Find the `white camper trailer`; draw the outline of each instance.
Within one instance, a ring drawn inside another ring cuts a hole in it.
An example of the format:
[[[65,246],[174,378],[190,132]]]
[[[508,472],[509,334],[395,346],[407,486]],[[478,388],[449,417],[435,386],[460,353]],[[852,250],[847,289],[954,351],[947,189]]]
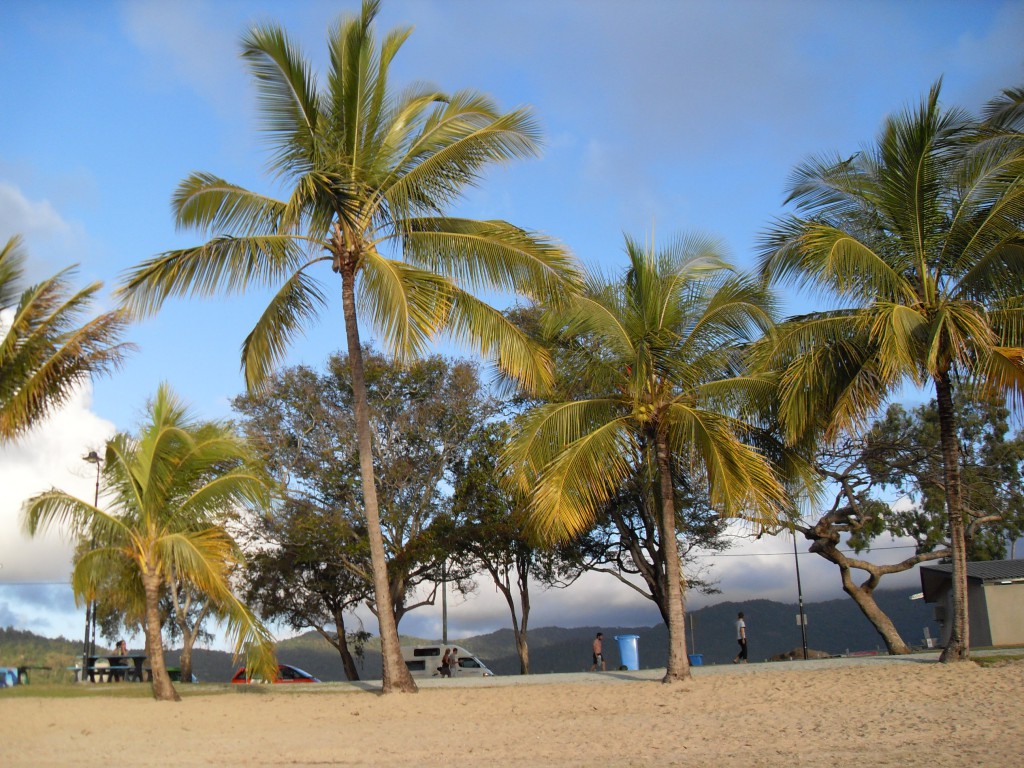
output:
[[[475,655],[465,648],[457,645],[426,644],[413,646],[402,646],[403,657],[413,677],[428,677],[440,675],[439,669],[446,648],[454,648],[456,652],[457,666],[454,671],[455,676],[476,677],[486,677],[493,676],[493,672]]]

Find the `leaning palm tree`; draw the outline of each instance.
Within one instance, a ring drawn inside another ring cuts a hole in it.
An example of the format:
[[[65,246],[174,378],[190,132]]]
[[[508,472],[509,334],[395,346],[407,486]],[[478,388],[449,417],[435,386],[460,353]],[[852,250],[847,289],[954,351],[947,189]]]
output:
[[[657,506],[658,534],[664,551],[669,651],[665,683],[690,677],[684,630],[684,581],[677,546],[675,479],[680,469],[704,486],[714,507],[724,516],[746,516],[766,525],[774,525],[785,495],[770,462],[753,445],[758,432],[747,418],[772,390],[771,382],[747,377],[740,368],[742,347],[771,327],[772,301],[757,282],[734,275],[706,240],[695,238],[677,241],[657,254],[628,238],[625,244],[630,266],[623,279],[590,278],[587,291],[564,309],[551,312],[545,320],[547,331],[558,336],[576,393],[586,393],[567,401],[543,403],[527,412],[502,461],[530,500],[532,525],[548,539],[565,539],[587,531],[598,513],[629,481],[653,467],[653,503]]]
[[[779,221],[766,238],[760,267],[765,277],[813,286],[841,307],[792,318],[780,328],[765,363],[781,371],[781,418],[790,441],[834,439],[842,430],[863,425],[889,396],[908,382],[935,388],[939,416],[947,514],[953,565],[953,607],[950,638],[941,658],[946,661],[966,659],[969,652],[966,592],[966,559],[953,388],[970,379],[989,389],[1020,395],[1024,381],[1024,157],[1019,141],[993,139],[969,114],[957,109],[941,109],[939,82],[919,106],[887,119],[875,145],[848,158],[816,157],[797,169],[788,195],[800,214]]]
[[[102,285],[96,282],[74,293],[70,284],[71,270],[65,270],[27,289],[22,286],[26,256],[19,237],[14,236],[0,250],[0,312],[11,312],[10,321],[0,315],[0,444],[25,434],[37,422],[67,402],[76,388],[90,376],[118,367],[130,346],[117,341],[127,325],[122,311],[106,312],[80,326],[80,320]]]
[[[340,277],[342,307],[351,369],[363,495],[382,645],[384,691],[417,689],[402,659],[394,616],[390,616],[386,556],[380,525],[357,309],[368,318],[390,352],[403,360],[421,353],[438,333],[447,332],[496,358],[500,367],[532,387],[551,377],[547,358],[503,315],[473,295],[475,290],[521,291],[538,302],[556,298],[575,273],[571,257],[551,243],[502,221],[477,221],[447,216],[444,211],[478,180],[486,166],[536,152],[537,128],[526,109],[500,113],[488,98],[468,91],[446,95],[418,85],[396,94],[388,81],[390,64],[411,30],[390,31],[377,48],[372,27],[378,0],[365,0],[360,17],[346,17],[329,33],[330,71],[324,89],[284,31],[271,25],[255,28],[243,40],[243,55],[257,84],[273,172],[292,188],[287,199],[279,201],[198,172],[182,182],[172,201],[178,224],[214,235],[202,246],[162,254],[130,271],[119,292],[133,312],[152,313],[171,295],[210,295],[267,285],[279,289],[242,346],[242,364],[249,389],[260,388],[295,336],[328,302],[313,270],[327,267]]]
[[[179,700],[166,668],[161,633],[162,622],[159,603],[173,577],[206,595],[226,622],[229,638],[234,642],[236,654],[246,652],[249,665],[271,678],[276,672],[272,637],[244,604],[232,592],[230,581],[233,566],[240,562],[240,553],[221,520],[242,506],[259,506],[267,504],[267,486],[260,474],[252,469],[247,444],[227,424],[195,421],[166,385],[162,385],[148,410],[147,421],[137,439],[121,432],[108,442],[103,470],[105,510],[57,489],[33,497],[25,503],[24,524],[30,536],[54,526],[71,526],[96,544],[77,560],[71,581],[76,594],[90,601],[101,586],[109,589],[112,582],[121,593],[119,603],[144,606],[144,626],[155,699]]]

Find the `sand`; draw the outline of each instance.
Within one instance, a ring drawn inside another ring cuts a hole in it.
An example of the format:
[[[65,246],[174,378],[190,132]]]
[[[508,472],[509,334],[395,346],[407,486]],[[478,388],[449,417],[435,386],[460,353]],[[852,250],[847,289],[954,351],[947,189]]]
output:
[[[221,692],[188,697],[176,704],[102,695],[70,699],[0,697],[0,765],[5,766],[451,766],[829,766],[1024,766],[1024,661],[993,667],[879,660],[874,664],[818,666],[818,662],[703,668],[691,682],[672,686],[615,673],[533,677],[528,684],[432,686],[414,695],[383,695],[342,685],[317,686],[316,692],[266,686],[258,693]]]

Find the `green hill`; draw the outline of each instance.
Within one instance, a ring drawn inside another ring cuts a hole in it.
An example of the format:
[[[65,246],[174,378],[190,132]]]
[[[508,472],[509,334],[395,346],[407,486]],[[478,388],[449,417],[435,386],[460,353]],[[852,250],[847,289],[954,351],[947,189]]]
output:
[[[81,663],[83,646],[83,642],[69,640],[63,637],[52,639],[39,636],[30,632],[9,628],[0,628],[0,666],[13,667],[48,667],[49,669],[30,669],[30,681],[42,682],[70,681],[71,676],[66,667]]]

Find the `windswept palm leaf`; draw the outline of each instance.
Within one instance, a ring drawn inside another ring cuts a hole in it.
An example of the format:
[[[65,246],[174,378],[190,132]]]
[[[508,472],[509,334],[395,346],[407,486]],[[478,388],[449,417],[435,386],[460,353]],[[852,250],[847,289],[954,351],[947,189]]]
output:
[[[101,287],[98,282],[76,292],[71,285],[73,270],[68,269],[22,291],[20,285],[25,257],[19,237],[10,239],[0,252],[0,310],[11,310],[10,322],[0,319],[0,442],[15,439],[69,400],[76,388],[94,375],[106,373],[119,367],[132,345],[118,342],[127,325],[125,313],[119,310],[102,314],[80,325]]]

